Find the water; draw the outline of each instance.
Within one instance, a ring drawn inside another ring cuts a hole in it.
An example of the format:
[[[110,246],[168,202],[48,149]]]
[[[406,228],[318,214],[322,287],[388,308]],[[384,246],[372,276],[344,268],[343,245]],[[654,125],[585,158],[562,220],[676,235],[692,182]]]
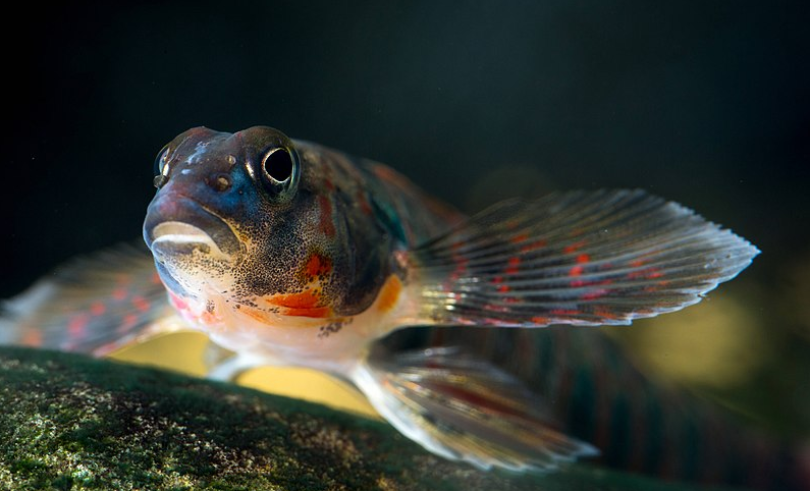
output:
[[[810,303],[810,199],[809,68],[800,56],[809,38],[800,20],[808,15],[803,2],[681,2],[667,6],[638,1],[607,3],[594,0],[579,2],[376,3],[249,3],[239,6],[191,3],[72,6],[19,16],[22,33],[4,41],[10,49],[5,171],[6,260],[0,268],[0,297],[8,297],[66,258],[137,236],[151,194],[152,161],[163,144],[185,128],[200,125],[230,131],[256,124],[270,124],[294,137],[316,141],[391,164],[432,193],[470,212],[512,194],[535,195],[554,189],[618,187],[643,188],[685,204],[754,242],[764,253],[736,280],[718,289],[699,307],[612,332],[624,340],[645,368],[666,383],[682,383],[729,408],[736,417],[791,439],[806,440],[810,433]]]

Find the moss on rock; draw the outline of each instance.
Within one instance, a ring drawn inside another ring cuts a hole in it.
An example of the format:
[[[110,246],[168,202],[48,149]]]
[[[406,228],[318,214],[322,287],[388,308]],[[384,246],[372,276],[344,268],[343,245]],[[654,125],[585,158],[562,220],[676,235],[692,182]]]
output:
[[[95,490],[322,490],[523,490],[684,490],[688,488],[580,465],[573,466],[563,472],[543,476],[481,471],[431,455],[384,423],[300,401],[162,371],[69,354],[18,348],[0,348],[0,489]]]

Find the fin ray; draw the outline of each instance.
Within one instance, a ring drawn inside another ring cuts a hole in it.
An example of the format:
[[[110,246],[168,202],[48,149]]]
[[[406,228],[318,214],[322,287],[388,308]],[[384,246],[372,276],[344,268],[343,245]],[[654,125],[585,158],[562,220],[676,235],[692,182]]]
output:
[[[514,377],[488,363],[463,353],[459,349],[442,347],[403,353],[375,353],[355,372],[353,379],[379,412],[403,433],[435,453],[451,459],[465,461],[483,469],[498,467],[513,470],[551,471],[578,458],[598,455],[594,447],[569,437],[554,429],[540,398]]]
[[[421,283],[421,319],[426,323],[534,327],[556,324],[596,325],[601,324],[627,324],[633,319],[677,310],[700,300],[705,293],[735,276],[748,265],[759,251],[745,240],[700,217],[689,209],[638,190],[556,193],[532,202],[512,200],[498,204],[412,251],[410,257],[416,276]]]
[[[156,273],[152,256],[142,245],[123,244],[86,257],[77,258],[57,268],[53,275],[46,277],[18,296],[2,304],[3,311],[0,317],[0,344],[15,344],[86,353],[102,356],[131,343],[153,336],[184,329],[184,325],[169,306],[165,290]]]

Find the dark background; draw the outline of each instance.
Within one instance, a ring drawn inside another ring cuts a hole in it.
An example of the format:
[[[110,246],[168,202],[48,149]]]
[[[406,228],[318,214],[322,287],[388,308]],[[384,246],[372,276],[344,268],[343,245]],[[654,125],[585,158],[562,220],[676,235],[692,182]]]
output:
[[[2,191],[3,229],[0,297],[9,297],[68,257],[137,237],[152,189],[153,160],[162,146],[180,132],[198,124],[229,132],[258,124],[273,125],[293,137],[312,140],[391,164],[434,194],[469,211],[509,194],[536,194],[557,188],[641,187],[680,202],[745,236],[764,251],[740,280],[758,286],[755,308],[776,354],[748,393],[764,388],[787,400],[773,418],[795,414],[796,400],[810,398],[808,385],[793,385],[807,365],[810,291],[810,51],[807,3],[738,0],[653,2],[647,1],[560,0],[468,2],[443,1],[295,2],[112,2],[50,7],[27,5],[21,14],[7,14],[3,35],[5,99]]]

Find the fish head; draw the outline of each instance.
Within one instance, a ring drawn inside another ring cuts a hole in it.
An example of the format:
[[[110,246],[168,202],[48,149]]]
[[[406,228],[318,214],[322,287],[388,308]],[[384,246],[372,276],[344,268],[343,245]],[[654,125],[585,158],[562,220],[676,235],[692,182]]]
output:
[[[295,142],[279,131],[268,127],[254,127],[232,134],[197,127],[180,134],[161,151],[157,159],[156,194],[149,206],[143,228],[144,238],[153,255],[161,278],[178,310],[199,326],[211,327],[258,322],[263,325],[287,325],[298,322],[318,325],[359,312],[370,303],[388,270],[384,238],[370,220],[354,216],[338,198],[328,165],[304,143]],[[361,185],[355,182],[345,182],[342,189]]]

